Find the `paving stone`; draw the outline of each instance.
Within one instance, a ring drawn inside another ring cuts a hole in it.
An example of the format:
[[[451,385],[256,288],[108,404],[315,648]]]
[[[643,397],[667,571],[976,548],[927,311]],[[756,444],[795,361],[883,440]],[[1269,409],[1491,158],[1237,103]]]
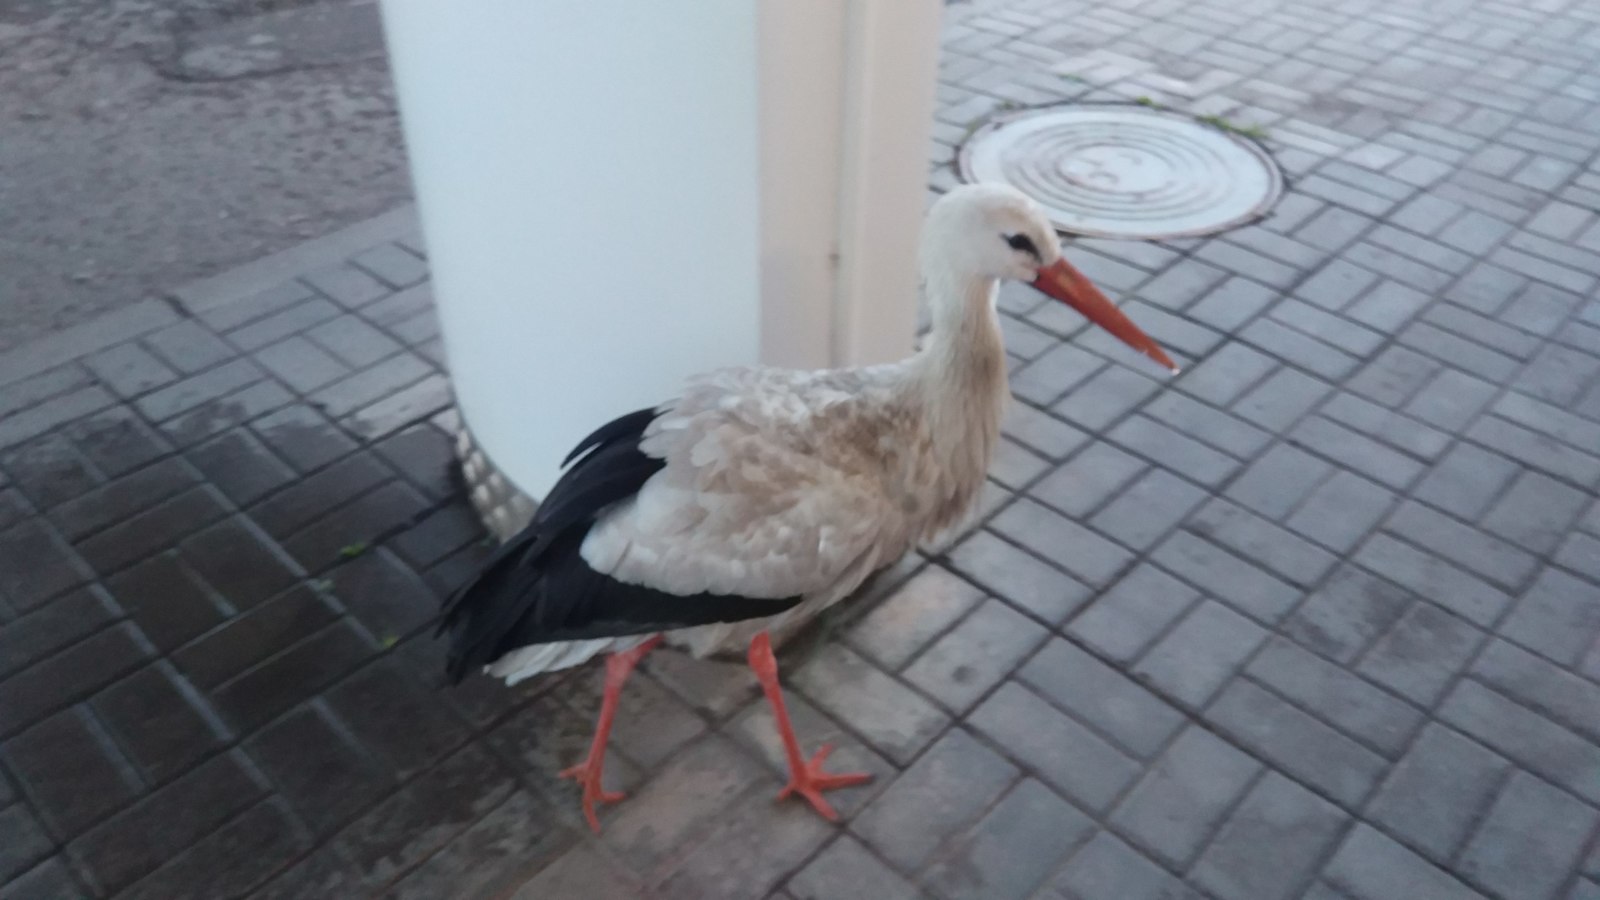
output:
[[[293,335],[255,351],[253,358],[281,381],[295,391],[304,394],[349,375],[349,368],[320,347],[297,335]]]
[[[1044,628],[997,600],[988,600],[924,651],[905,671],[905,679],[953,712],[965,712],[1048,637]]]
[[[1524,772],[1514,772],[1474,836],[1462,850],[1459,865],[1464,874],[1503,895],[1527,897],[1531,900],[1557,897],[1564,881],[1583,851],[1600,815],[1577,799]]]
[[[1151,469],[1092,517],[1089,523],[1097,530],[1114,538],[1124,545],[1139,549],[1148,548],[1180,523],[1206,496],[1203,491],[1164,469]]]
[[[1281,359],[1311,371],[1324,378],[1337,379],[1344,377],[1358,365],[1358,358],[1350,353],[1313,338],[1303,332],[1268,319],[1256,319],[1240,332],[1241,339]]]
[[[71,846],[102,890],[117,891],[149,872],[263,797],[264,790],[232,754],[226,754],[209,760],[75,840]]]
[[[1054,709],[1048,702],[1014,682],[1006,682],[968,717],[969,724],[1084,808],[1103,813],[1122,790],[1136,778],[1140,767],[1136,762],[1080,724]]]
[[[1101,586],[1110,583],[1132,558],[1132,554],[1081,525],[1031,500],[1023,499],[1007,507],[991,521],[990,525],[995,531],[1055,563],[1079,580],[1091,586]]]
[[[1023,779],[969,832],[957,838],[950,856],[939,861],[928,873],[928,882],[940,896],[952,898],[978,898],[982,900],[1030,897],[1069,851],[1088,837],[1095,827],[1088,818],[1033,779]]]
[[[1600,587],[1553,569],[1545,569],[1523,596],[1499,628],[1501,635],[1564,665],[1574,664],[1600,631]]]
[[[842,720],[871,742],[875,748],[900,764],[908,763],[949,721],[942,712],[899,682],[877,670],[855,653],[837,645],[827,645],[794,673],[793,684],[826,711]]]
[[[1329,261],[1296,288],[1295,295],[1325,309],[1341,310],[1368,290],[1379,280],[1376,274],[1337,258]],[[1336,207],[1329,207],[1328,214],[1343,217],[1353,215]],[[1363,230],[1371,224],[1366,219],[1351,223],[1358,230]],[[1333,238],[1334,242],[1346,243],[1356,235],[1352,232],[1340,242],[1338,237]],[[1312,240],[1303,229],[1299,236],[1304,240]],[[1333,245],[1324,247],[1333,251]]]
[[[124,343],[84,359],[83,364],[92,371],[101,382],[122,398],[131,398],[177,380],[178,374],[136,343]]]
[[[1202,400],[1218,405],[1227,405],[1278,367],[1278,363],[1270,357],[1242,344],[1227,343],[1204,359],[1186,370],[1176,383],[1178,387]]]
[[[1600,480],[1600,459],[1569,446],[1557,443],[1547,435],[1512,424],[1502,419],[1486,416],[1475,422],[1466,433],[1467,437],[1512,458],[1556,476],[1587,485]]]
[[[1274,772],[1270,772],[1254,786],[1194,867],[1192,877],[1201,887],[1226,900],[1269,900],[1292,897],[1299,886],[1313,874],[1316,866],[1339,837],[1345,818],[1335,807]]]
[[[1274,623],[1289,611],[1301,596],[1297,589],[1239,557],[1186,531],[1178,531],[1159,546],[1150,557],[1153,561],[1247,614],[1267,623]]]
[[[1092,430],[1104,428],[1134,408],[1160,389],[1159,383],[1122,366],[1112,366],[1104,369],[1079,386],[1052,407],[1052,412],[1081,427]]]
[[[243,517],[233,517],[187,538],[181,545],[181,552],[186,561],[235,608],[248,610],[296,582],[297,573],[271,540],[257,530]]]
[[[343,425],[357,435],[370,440],[392,433],[403,427],[428,418],[451,404],[452,396],[448,380],[442,374],[434,373],[413,384],[359,409],[340,421]]]
[[[121,519],[119,523],[81,541],[77,547],[83,558],[102,574],[109,574],[172,546],[190,534],[225,515],[225,506],[210,489],[202,486],[188,489],[141,512]]]
[[[1054,882],[1057,891],[1071,900],[1197,900],[1201,896],[1124,842],[1102,830],[1079,850]]]
[[[1509,765],[1506,761],[1456,732],[1431,722],[1384,782],[1366,810],[1369,818],[1441,865],[1449,863],[1500,788]]]
[[[173,653],[172,658],[186,676],[202,689],[215,687],[254,665],[316,632],[337,617],[337,611],[308,587],[301,586],[228,620],[226,624]]]
[[[1329,882],[1357,900],[1377,900],[1400,896],[1437,898],[1441,900],[1475,900],[1482,895],[1364,823],[1357,823],[1324,871]]]
[[[324,693],[323,699],[329,709],[345,726],[368,756],[385,759],[403,780],[431,766],[462,743],[468,735],[463,723],[436,697],[423,690],[409,674],[390,660],[379,659]],[[642,758],[635,740],[631,745],[635,758]],[[619,743],[625,735],[618,730]]]
[[[513,789],[507,774],[481,748],[469,747],[385,799],[339,832],[332,843],[341,855],[354,864],[358,881],[357,893],[365,893],[394,881],[398,876],[427,857],[455,835],[501,804]]]
[[[408,636],[432,620],[437,614],[438,598],[410,571],[385,549],[379,548],[343,562],[328,574],[332,592],[356,619],[381,641]]]
[[[1225,500],[1214,499],[1193,516],[1189,524],[1190,530],[1229,549],[1239,555],[1260,563],[1292,583],[1302,585],[1312,584],[1336,562],[1331,555],[1287,531]]]
[[[352,368],[364,368],[397,353],[402,349],[399,343],[358,316],[347,314],[325,322],[306,331],[305,336],[328,351],[346,365]]]
[[[1215,601],[1205,600],[1197,605],[1148,651],[1134,669],[1135,674],[1151,682],[1182,703],[1194,709],[1202,708],[1265,639],[1267,633],[1259,626]]]
[[[1173,868],[1183,869],[1208,841],[1262,768],[1258,762],[1205,730],[1191,725],[1180,735],[1119,804],[1111,818],[1111,825],[1139,846]]]
[[[1144,461],[1108,443],[1095,440],[1068,461],[1034,485],[1029,492],[1031,496],[1072,516],[1083,516],[1100,506],[1147,467]]]
[[[1207,719],[1282,770],[1328,794],[1347,807],[1357,808],[1387,767],[1380,756],[1258,686],[1243,680],[1235,680],[1206,712]]]
[[[1394,495],[1378,485],[1345,471],[1339,471],[1316,489],[1285,523],[1289,528],[1339,552],[1348,552],[1388,513],[1395,501]]]
[[[1391,346],[1345,383],[1346,388],[1381,404],[1399,408],[1439,372],[1440,364],[1411,350],[1397,346]]]
[[[1233,405],[1232,410],[1238,416],[1267,429],[1278,430],[1285,428],[1315,406],[1330,389],[1325,383],[1286,367],[1276,372]]]
[[[134,517],[162,501],[194,485],[197,480],[194,474],[177,459],[168,458],[90,491],[77,498],[64,503],[52,510],[50,518],[68,540],[77,541],[117,523]]]
[[[330,423],[318,412],[308,405],[296,404],[259,418],[250,423],[250,427],[275,452],[302,474],[321,468],[357,448],[356,442]]]
[[[1149,565],[1140,565],[1121,578],[1070,623],[1068,632],[1116,662],[1132,662],[1198,599],[1198,594],[1191,588]]]
[[[221,433],[231,428],[278,409],[292,401],[294,396],[274,380],[262,379],[223,397],[203,401],[199,406],[161,424],[161,430],[169,441],[180,447],[185,447]]]
[[[1231,278],[1226,271],[1193,258],[1186,258],[1180,260],[1140,287],[1138,293],[1142,299],[1170,310],[1180,310],[1197,300],[1225,281],[1239,281],[1235,276]]]
[[[427,266],[424,260],[395,244],[385,243],[356,255],[351,261],[353,265],[374,275],[392,287],[405,287],[423,279],[427,274]],[[331,271],[340,274],[336,281],[326,274],[321,277],[308,276],[308,280],[325,293],[348,305],[358,304],[374,298],[373,294],[387,293],[375,288],[363,285],[353,297],[348,281],[354,281],[343,266]],[[338,290],[331,290],[337,282]]]
[[[1083,382],[1106,364],[1101,358],[1070,344],[1063,343],[1042,354],[1013,375],[1010,380],[1012,391],[1016,397],[1041,406],[1047,406]]]
[[[163,783],[177,776],[222,745],[229,736],[198,694],[170,665],[162,662],[125,677],[93,698],[91,705],[108,730],[152,785]]]
[[[316,692],[362,662],[373,651],[366,639],[347,624],[336,623],[212,691],[212,701],[225,720],[240,734],[247,734]]]
[[[220,399],[261,379],[261,370],[246,360],[239,359],[190,377],[142,397],[134,403],[140,413],[153,422],[165,421],[199,408],[208,402]]]
[[[1438,718],[1541,776],[1593,803],[1600,795],[1600,784],[1596,784],[1593,773],[1600,769],[1600,747],[1473,680],[1459,681],[1438,709]]]
[[[109,580],[107,586],[117,601],[159,651],[165,652],[184,643],[222,621],[225,614],[195,574],[172,553],[151,558]]]
[[[1593,714],[1600,706],[1600,686],[1560,668],[1505,641],[1494,640],[1473,664],[1473,673],[1501,693],[1593,740],[1600,742],[1600,718]]]
[[[1215,487],[1227,479],[1239,466],[1235,460],[1156,421],[1141,415],[1135,415],[1124,420],[1107,434],[1109,439],[1167,468],[1208,487]]]
[[[85,900],[92,895],[84,891],[73,878],[60,856],[41,863],[7,883],[6,887],[19,898],[39,898],[43,900]],[[17,858],[27,858],[32,855],[26,843],[19,843],[20,852]],[[15,812],[7,813],[14,817],[20,817],[22,810],[17,807]]]
[[[0,449],[14,446],[41,436],[58,427],[113,406],[116,401],[111,394],[99,387],[92,385],[45,401],[38,405],[0,417]]]
[[[215,896],[222,892],[249,888],[261,883],[291,861],[305,847],[305,840],[285,810],[270,801],[258,805],[209,834],[194,846],[119,896],[156,900],[182,895]]]
[[[1018,678],[1034,690],[1108,737],[1128,752],[1141,758],[1152,757],[1183,722],[1182,714],[1122,673],[1066,641],[1056,638],[1039,651],[1018,671]]]
[[[1380,534],[1368,540],[1355,555],[1355,562],[1479,625],[1486,625],[1496,620],[1512,600],[1507,594],[1458,567],[1411,545]]]
[[[1471,444],[1462,443],[1455,446],[1431,469],[1415,490],[1414,497],[1468,520],[1476,520],[1489,506],[1521,469],[1516,463]]]
[[[764,896],[829,838],[833,830],[814,813],[795,804],[776,804],[758,801],[739,804],[718,828],[705,839],[655,892],[657,896],[674,900],[694,900],[709,896]]]
[[[429,505],[427,499],[400,481],[391,481],[334,509],[326,516],[301,528],[297,533],[283,541],[283,549],[308,572],[322,572],[353,554],[358,554],[387,536],[411,526]]]
[[[979,818],[1016,779],[1019,771],[960,727],[946,733],[882,792],[848,827],[898,869],[914,872],[922,869],[941,844]]]
[[[1522,474],[1483,519],[1482,526],[1534,553],[1546,553],[1554,549],[1589,502],[1589,498],[1580,495],[1568,486],[1537,472],[1528,471]]]
[[[1446,430],[1457,430],[1467,425],[1498,390],[1489,383],[1453,369],[1444,369],[1405,406],[1406,413]]]
[[[1015,441],[1003,437],[996,446],[989,470],[989,477],[1007,488],[1020,491],[1049,467],[1048,461]]]
[[[1421,705],[1431,705],[1466,664],[1483,640],[1483,634],[1459,617],[1430,604],[1419,603],[1412,606],[1360,663],[1359,672]]]
[[[242,506],[250,504],[293,480],[295,473],[280,460],[246,429],[233,429],[209,441],[190,449],[185,456],[206,478],[231,500]]]
[[[580,843],[543,868],[512,895],[513,900],[537,900],[552,896],[573,898],[577,900],[604,900],[615,897],[635,896],[643,891],[642,885],[624,867],[595,847]],[[867,873],[851,869],[842,862],[839,868],[849,877],[853,873],[865,884],[872,884]],[[883,895],[892,898],[893,894],[887,893]]]
[[[1333,470],[1329,465],[1287,444],[1277,444],[1259,457],[1231,482],[1224,493],[1230,499],[1270,518],[1281,519],[1299,504]]]
[[[1003,433],[1051,460],[1063,459],[1088,440],[1088,435],[1045,413],[1020,403],[1010,403],[1006,411],[1003,423]]]
[[[82,588],[62,596],[32,612],[7,622],[0,632],[0,677],[20,670],[88,636],[120,617],[120,613],[101,591],[91,588]]]
[[[1512,588],[1526,581],[1539,564],[1535,558],[1511,545],[1473,529],[1417,503],[1411,502],[1402,505],[1385,524],[1385,529],[1485,577]]]
[[[388,358],[310,395],[311,402],[331,417],[341,418],[422,380],[433,373],[433,368],[413,354],[403,353]]]
[[[0,850],[0,879],[5,879],[9,887],[16,886],[15,876],[27,871],[52,850],[49,838],[33,819],[24,804],[16,804],[0,811],[0,824],[4,825],[7,836],[6,846]]]
[[[0,457],[0,462],[10,473],[18,488],[36,507],[46,510],[80,495],[104,481],[104,477],[93,469],[86,456],[62,434],[51,434],[23,444]]]
[[[41,662],[13,674],[0,682],[0,734],[15,733],[51,713],[87,696],[141,665],[149,656],[150,648],[136,629],[125,623],[103,630]]]
[[[1339,392],[1320,409],[1321,415],[1370,437],[1376,438],[1415,456],[1426,459],[1436,458],[1451,442],[1447,434],[1348,393]],[[1388,478],[1377,478],[1384,482]]]
[[[340,308],[319,297],[313,297],[228,332],[226,336],[228,340],[245,351],[257,352],[280,340],[340,314]]]
[[[1168,391],[1160,394],[1143,408],[1144,413],[1188,435],[1241,459],[1253,456],[1272,439],[1267,433],[1209,405],[1191,399],[1182,394]]]
[[[1350,673],[1347,669],[1328,662],[1281,638],[1274,638],[1251,662],[1247,670],[1252,677],[1351,736],[1389,756],[1399,755],[1423,719],[1417,710]]]
[[[788,885],[790,893],[796,900],[877,900],[914,900],[919,895],[917,889],[893,870],[877,859],[858,841],[847,834],[834,841],[790,880]]]
[[[347,736],[347,732],[335,724],[318,704],[297,709],[265,729],[245,744],[245,750],[271,781],[279,795],[285,798],[315,835],[326,835],[396,788],[394,773]]]
[[[31,806],[58,840],[68,839],[132,800],[143,787],[110,738],[81,706],[61,711],[6,741],[0,751],[7,765],[31,800]],[[24,809],[24,803],[12,808]],[[32,828],[31,816],[26,827]]]
[[[921,571],[879,603],[849,631],[849,640],[852,645],[891,670],[899,670],[929,642],[961,618],[984,598],[982,591],[936,565]],[[997,541],[1002,552],[1028,560],[1033,558]],[[980,533],[962,547],[985,535]]]
[[[187,375],[193,375],[236,356],[236,351],[197,321],[187,320],[143,337],[143,342],[167,363]]]

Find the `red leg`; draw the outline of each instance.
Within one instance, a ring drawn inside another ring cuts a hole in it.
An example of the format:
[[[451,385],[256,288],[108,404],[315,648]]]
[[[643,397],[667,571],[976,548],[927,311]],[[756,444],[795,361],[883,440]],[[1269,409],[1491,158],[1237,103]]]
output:
[[[662,642],[662,636],[658,635],[630,650],[610,654],[607,658],[604,691],[600,715],[588,755],[583,762],[561,771],[559,777],[576,779],[583,786],[582,805],[585,816],[593,831],[598,834],[601,830],[595,807],[596,802],[612,803],[624,798],[623,792],[606,792],[602,786],[603,762],[620,692],[632,671],[645,655]]]
[[[780,801],[793,794],[803,796],[821,815],[830,820],[837,820],[837,813],[821,795],[822,791],[864,783],[872,777],[870,773],[833,774],[823,771],[822,765],[834,747],[824,744],[809,761],[804,760],[787,711],[778,679],[778,670],[768,634],[763,631],[752,640],[748,655],[749,663],[761,684],[766,697],[772,709],[791,772],[790,780],[777,797]]]

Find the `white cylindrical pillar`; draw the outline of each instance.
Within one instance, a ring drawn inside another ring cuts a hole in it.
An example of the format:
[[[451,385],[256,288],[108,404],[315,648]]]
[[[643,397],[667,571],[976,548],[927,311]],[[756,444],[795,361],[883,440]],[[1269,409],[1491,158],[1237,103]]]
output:
[[[941,10],[940,0],[513,0],[383,0],[383,13],[443,337],[461,415],[476,444],[516,487],[537,497],[555,481],[560,459],[580,437],[611,416],[668,399],[684,377],[716,366],[760,363],[812,367],[882,361],[909,350],[914,319],[916,230],[922,213]]]

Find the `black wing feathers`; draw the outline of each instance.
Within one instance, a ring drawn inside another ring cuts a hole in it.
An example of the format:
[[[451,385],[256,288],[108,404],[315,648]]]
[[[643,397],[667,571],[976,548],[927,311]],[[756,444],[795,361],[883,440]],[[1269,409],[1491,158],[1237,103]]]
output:
[[[671,629],[775,615],[797,604],[801,598],[759,599],[704,593],[688,596],[671,594],[639,585],[624,584],[587,566],[578,550],[597,517],[613,505],[632,496],[665,464],[639,450],[644,431],[660,411],[646,408],[619,418],[594,431],[568,456],[567,463],[577,459],[552,488],[527,528],[506,542],[487,561],[478,574],[447,600],[438,633],[451,632],[446,671],[453,682],[518,647],[558,641],[652,633]]]

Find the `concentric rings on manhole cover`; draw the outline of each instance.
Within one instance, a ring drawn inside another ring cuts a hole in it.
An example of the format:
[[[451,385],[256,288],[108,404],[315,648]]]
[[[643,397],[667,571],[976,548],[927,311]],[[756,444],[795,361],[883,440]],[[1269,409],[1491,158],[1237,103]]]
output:
[[[961,148],[958,163],[964,181],[1009,183],[1037,200],[1061,231],[1086,236],[1132,239],[1157,239],[1215,233],[1251,221],[1275,204],[1284,186],[1281,172],[1267,153],[1256,143],[1173,112],[1138,106],[1095,104],[1041,108],[1004,115],[980,128]]]

